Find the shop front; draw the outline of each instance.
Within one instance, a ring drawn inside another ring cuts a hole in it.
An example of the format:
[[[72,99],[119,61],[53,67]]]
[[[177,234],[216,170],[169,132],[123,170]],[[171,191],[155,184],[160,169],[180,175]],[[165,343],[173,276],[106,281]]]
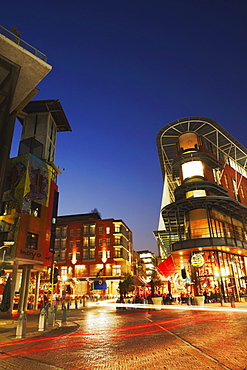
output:
[[[247,294],[247,280],[243,278],[246,277],[246,261],[247,257],[241,255],[233,254],[217,250],[210,250],[208,251],[204,251],[200,253],[193,253],[190,263],[191,273],[191,281],[193,282],[195,295],[204,295],[205,299],[205,302],[219,302],[223,300],[227,302],[244,300]]]

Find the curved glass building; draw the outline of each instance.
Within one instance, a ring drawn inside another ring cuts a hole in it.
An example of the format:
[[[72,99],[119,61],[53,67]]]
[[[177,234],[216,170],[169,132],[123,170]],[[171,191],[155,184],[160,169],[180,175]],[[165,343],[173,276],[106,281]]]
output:
[[[179,293],[186,292],[196,295],[204,293],[205,296],[214,296],[214,299],[229,301],[234,299],[238,301],[245,299],[246,292],[247,245],[247,149],[214,120],[202,117],[187,117],[169,123],[160,130],[157,136],[157,145],[164,185],[158,230],[154,232],[157,241],[161,258],[164,262],[171,255],[175,266],[173,271],[164,269],[161,273],[172,280],[173,286],[173,292]]]

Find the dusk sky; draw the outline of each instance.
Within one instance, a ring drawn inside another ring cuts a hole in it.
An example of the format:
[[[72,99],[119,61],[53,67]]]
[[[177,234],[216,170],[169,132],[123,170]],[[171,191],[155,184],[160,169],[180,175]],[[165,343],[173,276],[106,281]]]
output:
[[[157,230],[162,190],[162,177],[156,145],[156,135],[163,126],[179,118],[194,116],[203,116],[215,120],[247,148],[247,1],[229,0],[117,0],[24,1],[5,1],[1,8],[1,25],[9,30],[14,25],[25,41],[47,55],[52,70],[38,86],[40,90],[34,100],[59,99],[72,128],[72,132],[58,133],[55,165],[65,169],[58,179],[60,196],[59,215],[88,213],[96,207],[104,218],[122,219],[132,231],[135,250],[148,249],[158,254],[153,231]],[[18,121],[11,156],[17,155],[20,127]]]

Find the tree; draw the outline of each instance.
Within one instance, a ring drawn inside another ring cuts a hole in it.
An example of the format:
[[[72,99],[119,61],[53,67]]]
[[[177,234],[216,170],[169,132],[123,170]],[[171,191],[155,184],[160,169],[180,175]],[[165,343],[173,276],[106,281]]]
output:
[[[161,280],[158,277],[156,269],[152,274],[151,279],[148,283],[150,285],[151,289],[151,296],[154,297],[155,295],[155,290],[156,286],[162,285],[163,284]]]
[[[124,280],[119,282],[119,286],[118,288],[120,295],[120,301],[122,302],[124,297],[134,290],[135,288],[133,277],[132,275],[128,273],[129,274],[125,274],[125,278]]]

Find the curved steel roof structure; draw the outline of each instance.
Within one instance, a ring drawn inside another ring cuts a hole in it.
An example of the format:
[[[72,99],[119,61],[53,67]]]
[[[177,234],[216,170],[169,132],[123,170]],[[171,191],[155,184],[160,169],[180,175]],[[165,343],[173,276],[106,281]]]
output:
[[[163,178],[167,175],[171,199],[173,199],[173,193],[175,189],[179,184],[172,174],[172,162],[177,156],[177,144],[179,136],[187,132],[194,132],[198,135],[203,137],[213,146],[217,160],[219,160],[222,153],[226,158],[230,158],[244,170],[247,166],[247,149],[241,144],[229,133],[220,125],[215,121],[209,118],[201,117],[188,117],[186,118],[178,119],[168,124],[161,129],[157,135],[157,140],[156,140],[160,162]]]

